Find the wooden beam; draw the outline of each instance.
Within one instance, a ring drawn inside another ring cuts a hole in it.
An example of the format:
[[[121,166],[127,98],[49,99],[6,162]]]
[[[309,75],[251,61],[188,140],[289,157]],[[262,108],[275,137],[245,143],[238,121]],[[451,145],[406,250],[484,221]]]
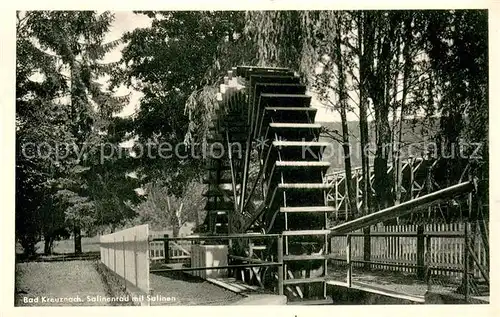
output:
[[[468,181],[431,193],[420,197],[379,211],[336,226],[331,229],[331,233],[347,233],[373,225],[377,223],[419,211],[418,209],[428,205],[433,204],[460,194],[466,193],[472,191],[474,187],[472,182]]]
[[[229,135],[227,129],[226,132],[226,140],[228,148],[228,155],[231,174],[231,177],[233,189],[234,209],[234,211],[238,210],[237,196],[236,189],[236,177],[234,169],[234,164],[232,158],[232,152],[231,145],[229,141]],[[228,217],[228,224],[230,224],[232,220],[232,217]],[[230,215],[232,214],[231,212]]]
[[[481,264],[475,252],[471,246],[470,241],[467,245],[468,252],[469,252],[472,258],[476,264],[481,274],[488,284],[490,283],[490,282],[487,270]]]
[[[247,207],[250,201],[259,182],[264,175],[264,172],[267,168],[267,166],[271,151],[271,148],[270,148],[267,153],[264,163],[259,171],[259,173],[253,185],[248,197],[244,203],[242,211],[243,209],[244,211]]]
[[[284,266],[279,266],[278,269],[278,294],[283,296],[284,292]],[[277,240],[277,253],[278,261],[279,263],[283,263],[283,256],[284,258],[283,249],[283,237],[279,236]]]
[[[218,266],[196,267],[192,267],[172,268],[168,268],[154,269],[150,270],[150,273],[171,272],[188,271],[196,271],[218,269],[244,268],[255,267],[271,267],[275,266],[279,267],[283,265],[283,263],[275,262],[268,262],[264,263],[250,263],[246,264],[228,265]]]

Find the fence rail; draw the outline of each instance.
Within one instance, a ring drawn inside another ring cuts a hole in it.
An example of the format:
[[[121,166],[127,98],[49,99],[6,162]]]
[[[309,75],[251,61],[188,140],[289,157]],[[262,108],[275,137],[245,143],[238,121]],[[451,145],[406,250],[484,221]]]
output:
[[[161,232],[156,232],[152,231],[149,235],[149,243],[150,261],[153,263],[164,262],[166,258],[165,255],[165,249],[169,254],[168,259],[172,262],[187,262],[191,257],[191,243],[183,243],[180,241],[169,241],[168,248],[165,248],[165,243],[163,239],[168,236]]]
[[[430,250],[428,261],[434,275],[460,277],[463,271],[465,247],[464,240],[464,224],[452,223],[454,224],[429,224],[423,225],[423,233],[418,234],[418,225],[372,226],[370,232],[370,266],[375,269],[416,273],[422,263],[418,261],[420,251],[423,257],[424,250]],[[364,256],[364,236],[361,230],[350,233],[351,239],[351,259],[353,267],[363,267],[367,262]],[[332,236],[331,241],[332,262],[346,262],[346,254],[347,238],[345,234],[341,236]],[[489,267],[486,251],[481,238],[478,236],[473,238],[475,252],[480,264],[484,267]],[[482,274],[478,268],[474,266],[473,273],[475,277],[480,278]],[[418,238],[429,238],[418,247]]]
[[[226,240],[230,246],[236,239],[245,239],[252,240],[257,239],[272,238],[277,240],[277,262],[267,261],[260,261],[254,258],[248,257],[240,257],[228,254],[226,256],[234,260],[239,260],[245,262],[244,264],[236,264],[209,266],[200,265],[192,262],[190,267],[186,267],[172,268],[174,267],[152,269],[150,272],[154,273],[163,272],[174,272],[178,271],[182,272],[197,271],[204,271],[226,269],[250,268],[263,267],[278,267],[277,278],[277,291],[279,295],[283,295],[284,291],[283,256],[284,256],[283,243],[283,236],[279,234],[247,234],[218,235],[214,236],[193,236],[169,238],[167,234],[161,237],[150,238],[150,243],[160,242],[169,249],[171,244],[177,241],[190,241],[199,247],[201,242],[213,240]],[[168,257],[164,259],[167,264],[171,261]],[[165,250],[163,254],[172,254],[167,250]],[[198,253],[193,251],[195,257]],[[201,262],[196,260],[193,262]]]

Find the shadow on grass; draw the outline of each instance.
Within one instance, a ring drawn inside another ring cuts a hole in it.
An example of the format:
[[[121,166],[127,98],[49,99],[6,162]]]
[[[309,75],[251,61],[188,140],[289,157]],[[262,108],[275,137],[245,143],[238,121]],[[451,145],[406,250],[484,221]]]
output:
[[[80,254],[70,253],[53,253],[49,255],[39,254],[28,256],[24,254],[16,254],[16,263],[33,262],[42,262],[63,261],[86,260],[98,260],[100,257],[100,252],[85,252]]]

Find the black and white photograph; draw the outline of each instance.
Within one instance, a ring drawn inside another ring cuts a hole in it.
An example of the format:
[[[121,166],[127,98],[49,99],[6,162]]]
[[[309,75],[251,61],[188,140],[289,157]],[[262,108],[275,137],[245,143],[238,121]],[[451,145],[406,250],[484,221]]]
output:
[[[201,10],[120,11],[62,10],[17,10],[15,16],[15,179],[15,234],[15,263],[3,269],[14,274],[10,306],[163,306],[181,306],[296,305],[300,306],[371,305],[489,305],[490,301],[490,173],[489,22],[491,18],[489,9],[464,9],[212,10],[208,7]]]

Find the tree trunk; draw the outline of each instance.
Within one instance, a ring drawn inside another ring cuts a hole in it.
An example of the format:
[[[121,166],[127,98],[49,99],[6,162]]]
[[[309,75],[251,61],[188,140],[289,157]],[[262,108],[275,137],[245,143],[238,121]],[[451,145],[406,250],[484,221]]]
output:
[[[362,214],[365,215],[369,214],[371,190],[368,152],[369,148],[367,114],[367,106],[368,102],[366,85],[367,81],[368,64],[373,54],[373,41],[372,26],[369,19],[366,18],[367,12],[359,12],[358,31],[360,57],[359,80],[360,85],[359,89],[360,97],[359,103],[360,129],[360,143],[361,151],[362,173],[361,187],[362,189]]]
[[[53,242],[54,240],[52,235],[46,234],[48,235],[44,235],[44,253],[45,255],[49,255],[52,254],[53,248]]]
[[[73,232],[74,234],[74,253],[77,254],[81,254],[82,252],[81,233],[81,228],[75,224]]]
[[[371,192],[369,162],[367,150],[369,145],[368,133],[367,112],[367,96],[366,91],[368,64],[372,56],[368,53],[373,51],[373,36],[371,29],[370,21],[366,18],[367,12],[360,12],[358,16],[358,41],[360,56],[359,81],[360,85],[359,90],[360,98],[359,103],[360,113],[360,142],[361,150],[362,172],[361,189],[362,187],[362,214],[365,215],[369,214],[369,208]],[[369,262],[371,259],[371,250],[370,227],[363,228],[364,235],[363,244],[363,260],[366,261],[364,265],[365,269],[371,269]],[[366,34],[371,35],[367,42]]]
[[[396,23],[394,17],[389,16],[390,24],[387,34],[385,30],[386,23],[385,18],[374,12],[375,23],[380,30],[376,33],[379,41],[377,49],[377,55],[375,59],[371,59],[370,66],[371,70],[368,79],[367,86],[369,94],[373,101],[377,134],[376,139],[376,154],[374,162],[374,183],[376,202],[376,208],[379,210],[387,208],[391,201],[391,182],[387,173],[388,169],[388,161],[391,137],[391,133],[389,121],[389,96],[388,92],[391,84],[391,71],[390,67],[392,59],[392,51],[395,34]],[[373,60],[377,60],[376,66]]]
[[[396,162],[394,166],[396,178],[395,179],[395,203],[398,204],[401,202],[402,174],[402,166],[401,149],[402,135],[407,94],[408,92],[408,82],[410,74],[412,67],[412,62],[409,48],[412,38],[412,34],[411,23],[412,17],[405,20],[405,36],[403,52],[404,71],[403,72],[403,87],[401,105],[401,111],[399,124],[398,137],[396,144],[396,155],[395,153]]]
[[[29,233],[27,233],[19,239],[19,241],[23,249],[24,256],[28,258],[36,255],[36,245],[38,240],[35,236],[35,234]]]
[[[198,208],[195,208],[195,228],[198,228],[200,224],[199,213],[199,212]]]
[[[178,238],[180,229],[182,226],[181,215],[182,213],[183,203],[181,203],[179,209],[177,209],[174,215],[173,220],[173,236]]]
[[[347,93],[345,85],[345,79],[344,66],[342,58],[341,39],[342,34],[340,17],[337,18],[337,29],[335,51],[338,73],[338,91],[340,110],[339,108],[342,125],[342,144],[344,155],[345,178],[348,202],[346,205],[346,220],[348,219],[349,211],[355,218],[357,215],[357,193],[354,192],[354,188],[352,180],[352,172],[349,135],[347,120]]]

